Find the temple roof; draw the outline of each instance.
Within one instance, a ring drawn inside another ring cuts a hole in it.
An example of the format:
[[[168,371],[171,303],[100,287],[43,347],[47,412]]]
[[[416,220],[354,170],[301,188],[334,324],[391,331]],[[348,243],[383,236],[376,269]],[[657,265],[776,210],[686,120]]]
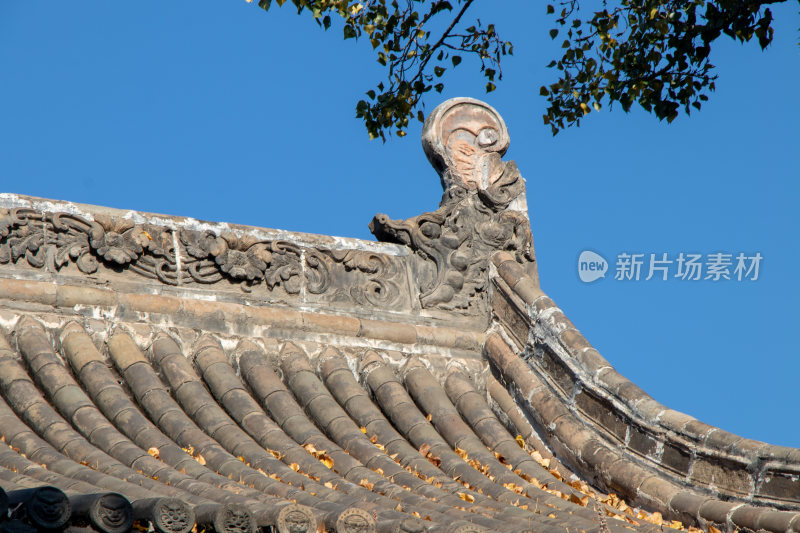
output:
[[[0,482],[0,529],[29,531],[77,528],[121,533],[135,527],[167,533],[187,533],[194,528],[239,533],[272,528],[281,532],[457,532],[721,530],[800,531],[800,451],[741,438],[661,405],[614,370],[540,288],[522,177],[513,162],[502,161],[509,136],[501,116],[486,103],[456,98],[439,106],[425,122],[423,144],[445,191],[439,209],[404,221],[377,214],[371,225],[376,242],[216,223],[6,194],[0,195]]]

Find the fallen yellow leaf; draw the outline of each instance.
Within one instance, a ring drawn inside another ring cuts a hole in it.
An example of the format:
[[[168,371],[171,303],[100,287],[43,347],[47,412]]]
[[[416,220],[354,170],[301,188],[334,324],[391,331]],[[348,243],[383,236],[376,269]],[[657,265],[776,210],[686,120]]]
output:
[[[587,506],[589,501],[589,497],[587,496],[578,497],[575,493],[571,493],[569,499],[570,502],[575,503],[582,506],[582,507],[586,507]]]
[[[514,483],[506,483],[502,485],[509,490],[516,493],[517,494],[522,494],[524,488]]]

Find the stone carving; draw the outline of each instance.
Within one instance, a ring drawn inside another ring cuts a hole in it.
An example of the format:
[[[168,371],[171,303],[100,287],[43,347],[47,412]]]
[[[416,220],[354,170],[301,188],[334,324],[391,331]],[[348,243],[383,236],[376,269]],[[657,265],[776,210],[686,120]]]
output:
[[[214,531],[221,533],[253,533],[256,529],[255,521],[252,514],[247,508],[242,505],[234,504],[226,504],[221,512],[214,517]]]
[[[46,268],[55,272],[72,261],[83,274],[94,274],[102,263],[113,269],[128,267],[140,274],[170,284],[177,284],[176,263],[169,233],[162,228],[150,224],[136,225],[131,221],[99,215],[93,221],[68,213],[46,213],[27,208],[17,208],[10,210],[0,210],[0,264],[17,263],[23,259],[34,268]]]
[[[71,515],[71,509],[69,501],[64,493],[60,490],[54,487],[45,486],[34,490],[30,498],[25,506],[28,517],[31,523],[37,527],[45,530],[61,528],[67,523]]]
[[[90,226],[90,244],[97,254],[107,261],[121,265],[125,265],[137,259],[148,244],[152,239],[141,226],[136,226],[131,220],[121,219],[113,219],[103,215],[95,217],[95,223]]]
[[[0,264],[22,264],[56,273],[72,265],[83,274],[130,272],[172,286],[219,284],[224,288],[238,287],[248,294],[260,287],[260,294],[270,299],[296,298],[381,308],[409,308],[410,302],[405,259],[366,250],[347,249],[337,250],[302,246],[285,240],[269,240],[246,234],[182,228],[173,229],[152,224],[137,224],[128,219],[97,215],[92,219],[70,213],[42,211],[24,207],[8,210],[0,209]]]
[[[65,212],[45,212],[24,207],[8,210],[0,209],[0,264],[23,264],[55,273],[72,264],[83,274],[93,275],[104,269],[109,272],[131,272],[162,283],[176,286],[221,284],[225,287],[238,287],[248,294],[260,285],[263,293],[276,298],[302,297],[325,301],[385,308],[402,301],[408,306],[405,264],[397,258],[366,250],[333,250],[302,246],[283,240],[268,240],[240,234],[181,228],[174,229],[148,224],[137,224],[128,219],[97,215],[92,219]]]
[[[379,213],[370,224],[370,229],[379,240],[408,245],[421,261],[418,277],[421,289],[419,299],[423,308],[440,308],[449,310],[476,311],[485,305],[490,254],[499,250],[511,252],[519,262],[533,266],[535,261],[525,199],[525,184],[514,162],[504,162],[501,158],[511,142],[504,122],[496,111],[485,103],[470,98],[459,98],[446,101],[434,110],[427,119],[423,128],[422,143],[429,160],[440,176],[444,193],[439,209],[405,220],[393,220]]]
[[[30,265],[39,268],[44,266],[44,259],[40,251],[44,242],[44,233],[41,228],[42,227],[41,216],[36,212],[29,209],[19,208],[10,212],[6,210],[0,210],[0,238],[3,238],[3,243],[0,247],[0,263],[16,262],[20,258],[24,256]],[[88,250],[88,240],[86,246]]]
[[[404,285],[404,270],[388,256],[367,251],[355,250],[321,250],[316,253],[307,255],[306,262],[317,273],[318,285],[314,287],[317,294],[329,293],[328,298],[334,301],[353,302],[357,304],[389,309],[405,297],[402,291],[408,291]]]
[[[292,504],[282,508],[278,514],[276,521],[277,529],[279,533],[313,533],[316,529],[316,521],[310,509],[304,506]]]
[[[423,127],[422,140],[423,148],[429,160],[439,174],[444,191],[456,185],[465,187],[472,190],[485,189],[500,178],[503,164],[500,158],[508,148],[510,140],[506,126],[499,114],[490,106],[480,101],[469,98],[454,98],[446,101],[440,105],[428,116]]]
[[[300,276],[302,275],[301,254],[300,248],[288,242],[259,240],[248,236],[242,237],[229,233],[218,236],[210,231],[182,230],[180,232],[180,241],[185,247],[186,252],[184,261],[186,270],[193,281],[204,284],[215,283],[226,277],[231,280],[244,282],[243,288],[247,290],[254,283],[264,281],[270,290],[281,284],[288,294],[296,294],[300,292]]]
[[[134,523],[132,506],[129,501],[121,495],[114,493],[108,493],[94,500],[89,511],[90,520],[97,530],[106,533],[123,533],[129,531]]]
[[[92,221],[77,215],[61,212],[49,213],[26,208],[17,208],[9,210],[0,209],[0,265],[24,262],[34,268],[45,268],[56,273],[71,262],[84,274],[95,274],[101,265],[113,271],[128,270],[169,285],[211,284],[226,280],[249,292],[254,284],[264,283],[270,292],[280,285],[287,294],[299,294],[305,275],[307,291],[316,293],[326,289],[330,284],[325,271],[310,265],[303,271],[301,248],[288,242],[259,240],[227,233],[217,235],[210,231],[175,230],[178,236],[176,251],[173,230],[151,224],[136,224],[131,220],[98,215]],[[311,249],[307,254],[310,262],[320,253]]]
[[[155,530],[161,533],[187,533],[195,526],[195,518],[194,513],[190,507],[185,503],[179,500],[171,498],[160,498],[153,507],[152,515],[151,519]]]
[[[371,515],[362,509],[354,508],[348,508],[339,515],[336,521],[335,528],[336,533],[373,533],[375,530],[375,521]]]

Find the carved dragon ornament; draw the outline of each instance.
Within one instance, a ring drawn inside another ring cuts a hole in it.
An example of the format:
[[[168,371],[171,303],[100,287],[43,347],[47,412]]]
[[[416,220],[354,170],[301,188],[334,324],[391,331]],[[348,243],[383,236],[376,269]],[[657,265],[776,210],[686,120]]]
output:
[[[417,281],[421,290],[419,298],[422,307],[467,311],[481,304],[487,291],[489,260],[492,253],[502,250],[512,253],[530,272],[535,273],[535,259],[525,197],[525,182],[513,161],[506,162],[501,159],[511,142],[503,119],[491,106],[472,98],[455,98],[442,103],[428,117],[423,127],[422,142],[426,155],[441,179],[444,195],[437,210],[404,220],[393,220],[384,214],[376,215],[369,227],[378,240],[408,245],[422,262]]]

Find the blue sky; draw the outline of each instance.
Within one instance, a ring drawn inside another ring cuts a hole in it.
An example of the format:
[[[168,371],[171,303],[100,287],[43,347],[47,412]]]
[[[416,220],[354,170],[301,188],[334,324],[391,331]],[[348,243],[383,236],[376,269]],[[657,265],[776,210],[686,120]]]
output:
[[[795,2],[774,5],[776,38],[769,50],[720,40],[711,52],[719,71],[718,89],[701,112],[668,125],[639,110],[594,113],[579,127],[553,137],[540,118],[546,105],[537,88],[555,75],[544,67],[559,49],[549,38],[543,3],[518,0],[477,2],[476,14],[515,43],[515,56],[504,62],[505,80],[487,97],[475,65],[465,59],[442,94],[427,98],[427,112],[448,96],[472,96],[485,99],[504,115],[513,141],[507,157],[516,160],[528,184],[528,200],[543,288],[615,367],[662,403],[743,436],[800,448],[798,325],[800,321],[797,232],[800,228],[800,108],[796,99],[800,82],[800,16]],[[174,1],[45,3],[11,0],[0,3],[0,189],[4,191],[122,208],[299,231],[373,239],[365,226],[378,211],[399,219],[436,209],[442,190],[419,145],[420,124],[413,124],[406,138],[371,142],[354,114],[355,102],[382,78],[367,42],[342,41],[339,30],[326,33],[288,7],[267,14],[243,1]],[[612,275],[588,285],[578,280],[576,258],[585,248],[601,253],[613,265],[619,253],[760,253],[763,257],[758,281],[615,281]]]

